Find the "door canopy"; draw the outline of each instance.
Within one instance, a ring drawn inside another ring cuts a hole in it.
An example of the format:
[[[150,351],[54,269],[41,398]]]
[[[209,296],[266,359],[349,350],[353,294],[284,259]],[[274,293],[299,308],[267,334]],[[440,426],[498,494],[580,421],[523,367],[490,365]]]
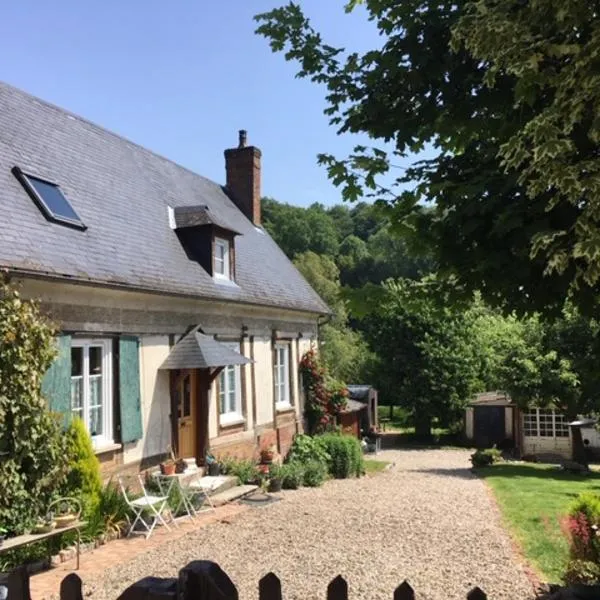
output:
[[[233,365],[244,365],[252,362],[251,360],[210,336],[202,333],[196,328],[179,341],[172,349],[169,355],[159,368],[165,370],[192,369],[206,369],[221,368]]]

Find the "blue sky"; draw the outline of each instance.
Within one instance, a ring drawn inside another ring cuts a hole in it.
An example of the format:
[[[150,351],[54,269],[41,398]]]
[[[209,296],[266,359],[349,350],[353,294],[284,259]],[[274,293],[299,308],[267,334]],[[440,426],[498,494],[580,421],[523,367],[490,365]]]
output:
[[[313,202],[332,204],[340,201],[339,191],[330,184],[323,169],[316,164],[316,153],[326,151],[343,156],[357,140],[337,136],[323,114],[323,90],[306,80],[294,79],[295,65],[286,62],[281,54],[272,54],[265,39],[254,34],[253,15],[283,4],[277,0],[232,0],[223,3],[204,0],[105,0],[99,3],[70,0],[22,0],[5,4],[0,25],[0,79],[91,120],[220,183],[224,181],[223,149],[237,145],[237,129],[247,128],[250,142],[263,150],[263,194],[294,204],[307,205]],[[344,0],[301,0],[301,4],[328,42],[365,50],[380,43],[375,29],[360,10],[349,16],[343,13]]]

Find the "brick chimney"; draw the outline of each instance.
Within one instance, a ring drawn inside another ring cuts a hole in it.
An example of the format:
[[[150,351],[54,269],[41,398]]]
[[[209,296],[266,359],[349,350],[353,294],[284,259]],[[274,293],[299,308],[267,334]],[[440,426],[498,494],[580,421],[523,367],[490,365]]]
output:
[[[239,130],[239,147],[225,150],[226,174],[226,188],[232,199],[241,211],[256,225],[261,225],[261,150],[252,146],[247,146],[247,134],[246,130]]]

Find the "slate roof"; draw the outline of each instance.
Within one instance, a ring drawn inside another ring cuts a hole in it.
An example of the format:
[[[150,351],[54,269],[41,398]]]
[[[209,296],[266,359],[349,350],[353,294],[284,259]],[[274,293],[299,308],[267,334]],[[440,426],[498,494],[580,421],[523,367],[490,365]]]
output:
[[[251,360],[208,335],[203,334],[195,329],[189,333],[172,348],[169,355],[158,369],[185,369],[222,367],[230,365],[242,365],[252,362]]]
[[[347,386],[349,393],[351,398],[355,400],[368,400],[370,390],[373,389],[371,385],[361,384],[353,384]]]
[[[132,288],[293,309],[316,313],[328,313],[328,308],[265,231],[254,226],[232,202],[221,186],[121,137],[0,81],[0,266],[21,271]],[[168,207],[205,206],[218,222],[241,234],[236,237],[236,286],[217,284],[199,264],[188,259],[175,233],[169,225]],[[28,173],[57,183],[88,229],[81,231],[48,222],[11,172],[15,165]]]
[[[214,225],[223,229],[228,230],[236,234],[241,233],[231,228],[230,224],[219,218],[219,214],[214,214],[207,206],[203,205],[196,206],[174,207],[174,215],[176,228],[180,228],[209,225]]]

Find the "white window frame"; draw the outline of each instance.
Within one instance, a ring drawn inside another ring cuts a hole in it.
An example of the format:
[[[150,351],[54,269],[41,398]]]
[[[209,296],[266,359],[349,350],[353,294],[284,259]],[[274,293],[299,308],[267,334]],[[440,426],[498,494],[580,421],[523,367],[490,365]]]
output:
[[[290,371],[290,344],[285,344],[277,343],[274,348],[273,377],[274,386],[275,404],[277,409],[284,409],[291,408]],[[283,351],[283,363],[280,361],[281,355]]]
[[[231,280],[230,256],[231,248],[230,241],[224,238],[214,237],[214,244],[213,267],[214,278],[220,279]],[[223,248],[223,259],[217,257],[217,248]],[[217,264],[222,260],[223,264],[221,273],[217,268]]]
[[[523,433],[525,437],[530,437],[550,439],[565,438],[570,438],[570,431],[565,416],[552,409],[537,408],[533,408],[523,412]],[[549,431],[552,435],[542,435],[542,429],[547,432]],[[536,432],[530,434],[526,433],[527,428]],[[566,435],[556,435],[559,429],[563,434],[566,433]],[[540,427],[543,421],[547,427]]]
[[[239,365],[230,365],[223,368],[218,377],[217,394],[217,398],[220,424],[225,425],[243,421],[242,406],[241,369]],[[230,380],[229,373],[233,370],[234,374],[234,383],[235,405],[233,410],[230,410],[228,401],[231,390],[229,384]],[[226,346],[239,353],[240,353],[240,343],[225,343]],[[222,413],[221,406],[221,400],[223,396],[226,410]]]
[[[82,419],[89,433],[90,399],[89,362],[89,347],[102,347],[102,374],[103,378],[102,393],[102,435],[91,436],[93,448],[98,449],[114,444],[113,433],[113,387],[112,358],[112,339],[89,339],[73,338],[71,348],[83,348],[82,362],[83,402]]]

